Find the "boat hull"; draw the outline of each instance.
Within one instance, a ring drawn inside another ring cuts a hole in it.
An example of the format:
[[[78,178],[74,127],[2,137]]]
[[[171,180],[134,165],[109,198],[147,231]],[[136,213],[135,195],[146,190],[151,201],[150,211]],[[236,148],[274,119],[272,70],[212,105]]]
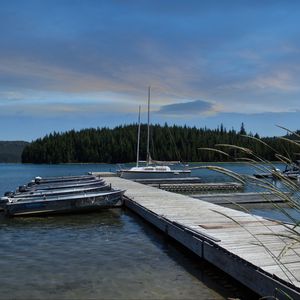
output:
[[[20,190],[20,192],[26,192],[42,190],[52,190],[61,189],[72,188],[89,187],[97,185],[103,185],[106,183],[102,180],[97,179],[95,180],[80,182],[69,183],[55,184],[43,184],[35,185],[31,187],[27,187],[23,189],[25,190]]]
[[[44,177],[46,178],[40,177],[36,177],[34,181],[35,181],[36,184],[55,183],[67,182],[78,181],[82,181],[95,179],[95,176],[91,175],[82,175],[80,176],[71,176],[53,177]]]
[[[44,215],[54,214],[77,213],[91,211],[95,211],[100,210],[106,208],[110,208],[120,206],[124,203],[122,197],[123,197],[124,191],[114,191],[105,193],[98,194],[94,194],[83,196],[65,197],[60,199],[52,200],[52,199],[28,201],[20,201],[12,203],[7,203],[5,207],[5,214],[10,217],[21,216]]]
[[[46,190],[41,190],[33,191],[29,192],[17,193],[12,196],[14,199],[23,198],[35,198],[42,197],[46,196],[47,197],[65,195],[70,195],[74,194],[87,193],[101,191],[106,191],[111,190],[111,186],[109,185],[94,185],[96,186],[87,187],[62,189]]]
[[[8,201],[9,200],[0,199],[0,211],[3,211],[5,208],[6,204]]]
[[[186,178],[190,177],[191,173],[191,171],[187,170],[181,170],[161,171],[139,171],[125,170],[121,170],[120,176],[121,178],[133,180],[138,179],[152,179],[173,178]]]

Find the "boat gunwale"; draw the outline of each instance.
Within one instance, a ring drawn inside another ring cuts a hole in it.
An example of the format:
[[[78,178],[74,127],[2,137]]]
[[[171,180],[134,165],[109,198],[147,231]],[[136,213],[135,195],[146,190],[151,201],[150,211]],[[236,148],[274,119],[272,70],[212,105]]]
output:
[[[58,196],[57,198],[53,199],[42,198],[38,199],[26,199],[24,200],[21,198],[16,201],[12,202],[8,202],[7,201],[6,206],[26,204],[29,203],[40,203],[38,202],[44,203],[48,202],[61,201],[76,200],[89,198],[94,197],[94,198],[108,195],[112,195],[120,193],[120,194],[125,193],[125,190],[115,190],[111,191],[104,191],[101,193],[90,193],[92,194],[87,193],[79,195],[73,195],[72,197],[68,196],[62,197]]]

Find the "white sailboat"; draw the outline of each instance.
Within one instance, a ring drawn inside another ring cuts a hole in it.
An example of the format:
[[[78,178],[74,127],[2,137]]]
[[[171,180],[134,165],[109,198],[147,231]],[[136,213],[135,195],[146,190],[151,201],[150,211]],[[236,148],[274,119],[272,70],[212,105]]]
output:
[[[140,135],[140,106],[139,109],[139,116],[138,123],[139,121],[138,130],[137,157],[136,166],[129,169],[120,170],[120,177],[127,179],[133,179],[131,180],[140,179],[155,179],[178,178],[185,178],[190,177],[191,171],[187,169],[182,169],[172,170],[169,166],[165,165],[152,165],[153,162],[151,158],[150,151],[150,86],[148,89],[148,111],[147,134],[147,149],[146,166],[139,166],[139,157]]]

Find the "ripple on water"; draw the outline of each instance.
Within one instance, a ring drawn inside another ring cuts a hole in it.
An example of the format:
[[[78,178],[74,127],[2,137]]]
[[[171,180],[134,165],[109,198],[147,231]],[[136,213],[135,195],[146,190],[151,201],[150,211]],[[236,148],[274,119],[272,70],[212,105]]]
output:
[[[157,299],[222,299],[227,296],[235,296],[245,292],[235,289],[229,280],[230,288],[224,288],[224,283],[218,284],[218,280],[210,280],[210,276],[203,272],[202,265],[187,257],[159,233],[130,213],[117,209],[94,214],[66,216],[59,216],[43,218],[18,218],[12,219],[0,218],[0,256],[1,284],[0,289],[1,295],[8,295],[12,298],[19,299],[29,298],[34,299],[52,298],[57,299]]]
[[[252,294],[214,268],[187,253],[175,243],[167,239],[161,234],[130,212],[117,209],[94,214],[40,218],[23,218],[7,219],[0,215],[0,299],[12,298],[17,299],[225,299],[229,297],[240,297],[244,299],[255,299]],[[37,175],[44,176],[73,175],[91,171],[108,171],[117,169],[115,165],[38,165],[0,164],[0,195],[25,183]],[[209,181],[219,180],[214,173],[195,174]]]

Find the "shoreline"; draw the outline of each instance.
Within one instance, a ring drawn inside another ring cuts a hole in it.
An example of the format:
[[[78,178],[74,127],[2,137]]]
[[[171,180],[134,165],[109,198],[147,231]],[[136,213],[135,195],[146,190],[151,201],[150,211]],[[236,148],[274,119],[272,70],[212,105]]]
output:
[[[30,165],[119,165],[136,164],[136,162],[113,163],[99,162],[84,162],[64,163],[31,163],[13,162],[0,162],[0,164],[11,164]],[[207,161],[203,162],[188,162],[188,164],[250,164],[247,162],[227,161],[221,162],[212,162]],[[270,161],[269,163],[255,162],[251,162],[251,164],[263,164],[267,165],[270,164],[285,164],[280,161]]]

